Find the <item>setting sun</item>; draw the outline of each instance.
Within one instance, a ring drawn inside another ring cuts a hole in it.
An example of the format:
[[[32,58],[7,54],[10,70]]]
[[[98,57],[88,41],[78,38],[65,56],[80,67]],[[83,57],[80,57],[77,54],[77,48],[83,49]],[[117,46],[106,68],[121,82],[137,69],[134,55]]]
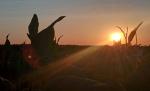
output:
[[[121,40],[121,34],[119,33],[113,33],[111,37],[112,40],[117,42]]]

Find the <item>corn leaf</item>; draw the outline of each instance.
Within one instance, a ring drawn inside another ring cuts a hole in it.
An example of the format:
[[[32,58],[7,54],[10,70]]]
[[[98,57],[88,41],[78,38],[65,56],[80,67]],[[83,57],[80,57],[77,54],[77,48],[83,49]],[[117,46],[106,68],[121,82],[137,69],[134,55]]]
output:
[[[29,33],[30,36],[34,36],[37,35],[38,31],[39,24],[37,15],[35,14],[34,14],[30,23],[28,27]]]
[[[141,23],[139,23],[137,27],[133,29],[128,37],[128,43],[130,44],[132,41],[136,33],[139,28],[143,23],[142,21]]]

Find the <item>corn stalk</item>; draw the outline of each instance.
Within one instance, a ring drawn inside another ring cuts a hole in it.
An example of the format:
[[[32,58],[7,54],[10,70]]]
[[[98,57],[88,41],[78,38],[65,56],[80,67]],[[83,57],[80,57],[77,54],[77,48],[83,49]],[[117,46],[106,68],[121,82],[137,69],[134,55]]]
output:
[[[127,44],[128,40],[127,42],[128,31],[128,27],[127,26],[127,31],[125,32],[121,27],[117,26],[116,26],[122,33],[124,37],[126,46]]]

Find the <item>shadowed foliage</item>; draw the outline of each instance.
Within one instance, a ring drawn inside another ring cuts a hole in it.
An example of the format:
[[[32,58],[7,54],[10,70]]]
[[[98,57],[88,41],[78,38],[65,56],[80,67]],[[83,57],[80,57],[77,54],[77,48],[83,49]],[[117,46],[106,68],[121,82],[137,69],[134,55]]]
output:
[[[10,42],[8,38],[9,37],[9,33],[6,37],[5,45],[8,45],[6,46],[10,45]]]
[[[58,41],[57,41],[54,39],[55,35],[54,25],[58,22],[62,20],[65,16],[61,16],[53,22],[52,23],[51,25],[50,25],[46,28],[40,32],[38,34],[38,28],[39,24],[38,22],[38,18],[36,14],[34,14],[30,24],[29,25],[28,30],[29,28],[29,34],[27,34],[30,40],[31,40],[31,44],[32,46],[39,55],[40,56],[42,57],[40,58],[44,58],[48,59],[53,57],[52,56],[56,53]],[[60,40],[61,36],[60,38],[57,39]]]

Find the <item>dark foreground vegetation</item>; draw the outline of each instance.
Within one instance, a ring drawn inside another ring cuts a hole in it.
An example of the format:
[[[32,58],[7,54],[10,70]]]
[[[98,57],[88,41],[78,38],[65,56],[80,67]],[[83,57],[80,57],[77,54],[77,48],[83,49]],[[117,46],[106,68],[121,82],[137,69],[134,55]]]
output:
[[[65,46],[60,46],[58,54],[54,56],[51,60],[41,60],[36,54],[33,49],[30,45],[10,45],[6,46],[2,45],[0,47],[0,87],[2,91],[149,91],[150,89],[150,46],[134,46],[130,47],[120,46]]]

